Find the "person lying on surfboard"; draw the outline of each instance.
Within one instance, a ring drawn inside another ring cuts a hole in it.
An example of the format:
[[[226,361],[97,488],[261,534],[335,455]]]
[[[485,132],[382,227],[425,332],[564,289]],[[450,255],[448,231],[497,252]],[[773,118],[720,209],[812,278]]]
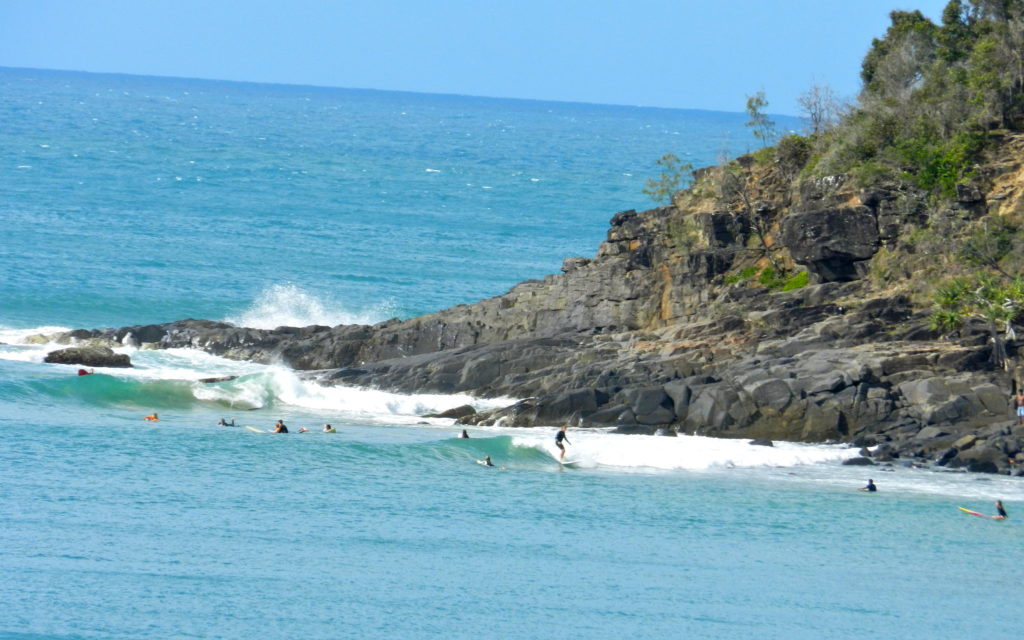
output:
[[[564,446],[563,441],[567,444],[571,444],[571,442],[567,440],[566,434],[567,426],[562,426],[560,430],[556,434],[555,439],[555,443],[557,447],[561,450],[560,456],[560,460],[564,460],[565,455],[566,451]]]
[[[861,491],[873,492],[877,491],[877,488],[873,481],[873,479],[869,479],[866,486],[859,489]]]
[[[155,412],[150,415],[145,417],[144,418],[145,421],[159,421],[159,419],[158,414]]]

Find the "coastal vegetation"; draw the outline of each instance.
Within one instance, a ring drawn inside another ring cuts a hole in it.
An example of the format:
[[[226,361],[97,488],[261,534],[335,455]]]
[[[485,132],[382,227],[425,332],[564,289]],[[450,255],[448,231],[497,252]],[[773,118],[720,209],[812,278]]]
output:
[[[679,216],[696,216],[695,212],[725,211],[735,216],[749,240],[723,283],[757,285],[776,290],[792,287],[799,272],[791,256],[777,241],[781,226],[798,193],[824,181],[843,180],[850,196],[883,198],[887,226],[866,271],[875,290],[905,291],[922,307],[932,307],[934,329],[952,335],[973,318],[989,323],[996,346],[994,359],[1005,365],[1003,336],[1012,340],[1022,315],[1018,274],[1024,269],[1024,205],[981,204],[999,174],[1020,157],[1020,134],[1024,129],[1024,0],[949,0],[937,25],[918,11],[893,11],[887,33],[873,41],[861,67],[862,91],[854,103],[844,103],[828,85],[814,84],[797,101],[807,125],[805,133],[779,136],[766,112],[769,102],[762,90],[746,99],[747,125],[762,147],[748,156],[724,161],[722,166],[695,172],[689,189],[673,192]],[[685,183],[685,166],[660,162],[667,170],[647,194],[665,202],[665,190]]]

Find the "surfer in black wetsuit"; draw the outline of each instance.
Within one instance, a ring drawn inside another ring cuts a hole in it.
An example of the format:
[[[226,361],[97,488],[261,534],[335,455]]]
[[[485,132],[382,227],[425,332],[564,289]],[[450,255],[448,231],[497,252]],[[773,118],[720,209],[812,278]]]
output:
[[[861,491],[873,492],[877,491],[877,488],[873,481],[873,479],[869,479],[865,487],[858,489]]]
[[[463,429],[461,435],[460,434],[459,438],[470,438],[469,434],[468,434],[467,430]]]
[[[484,460],[484,466],[486,466],[493,467],[494,466],[491,460],[491,456],[486,456]]]
[[[288,429],[282,420],[278,420],[275,426],[273,433],[289,433]]]
[[[1007,513],[1005,509],[1001,500],[997,500],[995,504],[997,511],[997,515],[992,517],[994,519],[1007,519],[1008,517]]]
[[[572,444],[568,440],[566,436],[566,432],[567,426],[563,426],[556,434],[555,439],[555,444],[561,451],[560,455],[560,459],[564,459],[565,453],[565,448],[563,444],[563,441],[568,444]]]

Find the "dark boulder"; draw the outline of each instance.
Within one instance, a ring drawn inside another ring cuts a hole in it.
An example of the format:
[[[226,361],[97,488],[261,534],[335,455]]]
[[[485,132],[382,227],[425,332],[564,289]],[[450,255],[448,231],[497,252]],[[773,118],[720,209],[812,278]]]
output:
[[[459,419],[468,416],[474,415],[476,412],[475,408],[470,405],[464,405],[441,412],[428,414],[421,416],[427,418],[438,418]]]
[[[44,361],[49,363],[81,365],[92,367],[106,367],[123,368],[132,367],[129,356],[125,354],[116,354],[109,347],[95,346],[87,346],[83,347],[71,347],[51,352],[46,355]]]
[[[870,466],[875,464],[873,461],[866,457],[856,457],[847,459],[842,462],[843,465],[852,466]]]
[[[877,219],[867,207],[831,209],[793,214],[783,218],[781,242],[790,252],[795,262],[807,266],[818,282],[851,281],[861,277],[856,264],[870,259],[877,251],[880,245]]]

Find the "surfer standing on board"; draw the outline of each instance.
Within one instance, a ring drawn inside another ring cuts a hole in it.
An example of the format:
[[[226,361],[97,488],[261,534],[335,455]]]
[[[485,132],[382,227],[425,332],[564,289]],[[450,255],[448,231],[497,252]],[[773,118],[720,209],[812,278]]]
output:
[[[555,443],[557,447],[561,450],[560,456],[560,460],[564,460],[565,453],[566,451],[564,446],[563,441],[567,444],[571,444],[571,442],[567,440],[566,434],[567,426],[562,426],[555,436]]]

